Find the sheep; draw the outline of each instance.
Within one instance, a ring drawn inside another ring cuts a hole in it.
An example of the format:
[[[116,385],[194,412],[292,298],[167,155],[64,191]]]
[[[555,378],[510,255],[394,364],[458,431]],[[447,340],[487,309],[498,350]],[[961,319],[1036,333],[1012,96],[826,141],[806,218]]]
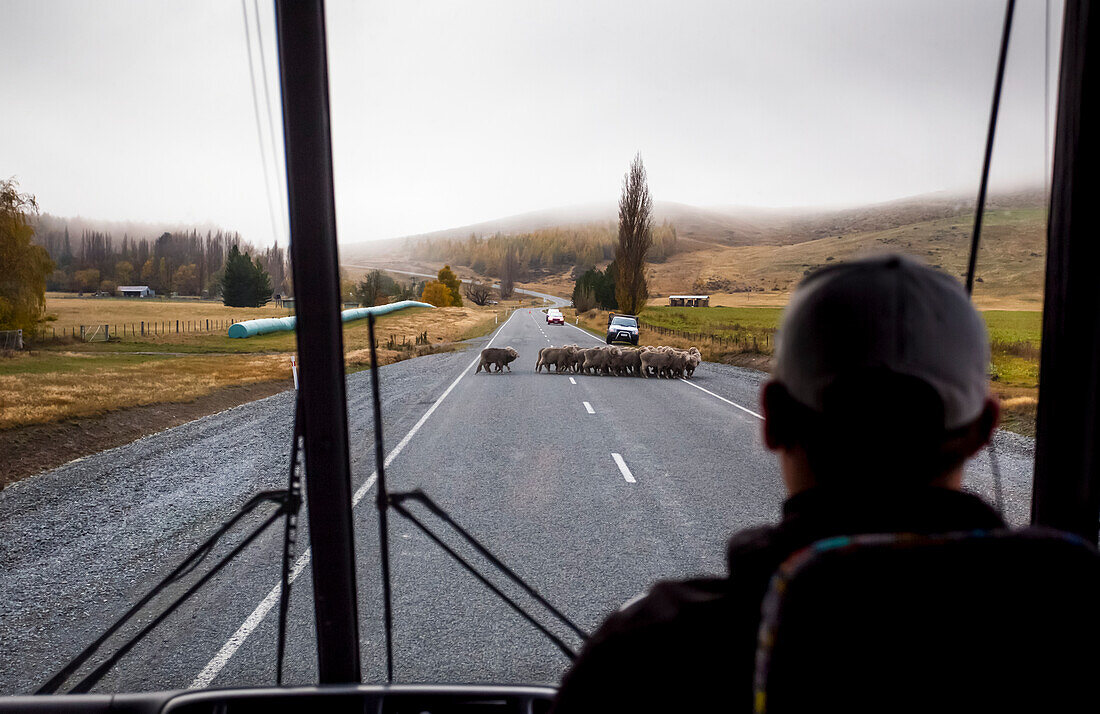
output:
[[[613,357],[610,366],[615,373],[620,376],[638,374],[640,367],[640,354],[638,348],[627,347],[625,348],[619,348],[619,354]]]
[[[549,373],[552,364],[557,372],[577,372],[587,374],[668,378],[691,378],[702,361],[701,352],[695,347],[683,350],[668,346],[618,347],[614,346],[582,348],[575,345],[567,345],[561,348],[546,347],[540,350],[536,371],[540,371],[544,365]]]
[[[536,372],[541,371],[541,368],[545,366],[549,374],[551,365],[555,367],[555,372],[559,373],[570,368],[573,362],[572,357],[575,346],[567,346],[560,348],[547,347],[540,350],[538,360],[536,366]]]
[[[682,375],[688,358],[688,353],[673,349],[663,347],[641,354],[640,359],[643,376],[648,377],[652,376],[669,378]]]
[[[685,376],[689,378],[693,376],[694,371],[702,361],[701,354],[696,347],[691,347],[688,351],[689,356],[688,361],[685,367]]]
[[[574,344],[570,362],[566,365],[572,372],[577,373],[582,372],[586,350],[575,345]]]
[[[474,373],[479,373],[483,367],[488,374],[491,370],[492,366],[496,365],[496,372],[503,372],[505,367],[509,372],[511,371],[509,363],[518,358],[518,352],[510,346],[505,348],[486,348],[481,351],[481,359]]]
[[[640,356],[640,361],[642,376],[646,378],[653,376],[659,377],[662,371],[667,365],[669,358],[668,353],[655,349],[642,352]]]
[[[598,347],[584,350],[585,358],[581,370],[584,374],[592,374],[591,370],[595,370],[597,374],[606,374],[610,373],[610,368],[611,360],[622,351],[616,347]]]

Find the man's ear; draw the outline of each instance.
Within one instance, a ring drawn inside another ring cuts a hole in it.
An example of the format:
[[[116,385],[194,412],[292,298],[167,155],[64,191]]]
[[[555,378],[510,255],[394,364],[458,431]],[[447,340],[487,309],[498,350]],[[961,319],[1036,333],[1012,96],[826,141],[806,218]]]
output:
[[[765,384],[761,396],[761,405],[764,417],[763,424],[763,436],[766,447],[772,451],[779,451],[789,446],[791,441],[790,431],[792,414],[791,405],[791,398],[785,387],[779,381],[771,380]]]

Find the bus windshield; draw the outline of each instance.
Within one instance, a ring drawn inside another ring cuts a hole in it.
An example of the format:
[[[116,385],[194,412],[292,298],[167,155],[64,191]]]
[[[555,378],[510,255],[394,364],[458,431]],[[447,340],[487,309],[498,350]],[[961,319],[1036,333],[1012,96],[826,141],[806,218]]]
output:
[[[770,375],[781,316],[799,282],[823,268],[884,251],[905,254],[961,281],[965,273],[1003,14],[1002,3],[727,2],[377,3],[332,0],[325,6],[340,285],[331,307],[341,309],[362,677],[366,683],[386,681],[370,364],[374,346],[379,366],[386,471],[392,490],[421,490],[587,633],[657,580],[726,573],[725,548],[733,533],[780,519],[786,493],[777,460],[762,441],[760,392]],[[272,2],[3,0],[0,45],[8,106],[0,123],[0,624],[0,695],[32,694],[165,578],[173,582],[104,647],[120,645],[201,578],[279,507],[266,500],[175,578],[173,570],[258,494],[287,489],[299,389],[311,346],[296,339],[297,289],[312,277],[293,272],[277,26]],[[995,483],[987,450],[967,465],[965,488],[1000,506],[1010,524],[1028,522],[1038,382],[1051,126],[1061,3],[1027,2],[1017,8],[973,298],[991,337],[990,388],[1002,405]],[[561,649],[474,579],[412,522],[390,517],[395,681],[557,684],[570,662]],[[103,675],[92,692],[270,685],[276,677],[284,531],[279,519]],[[318,681],[309,528],[303,511],[291,549],[283,683]],[[441,538],[481,566],[485,556],[444,527]],[[582,640],[567,628],[559,635],[575,650]],[[368,335],[367,309],[376,314],[375,342]]]

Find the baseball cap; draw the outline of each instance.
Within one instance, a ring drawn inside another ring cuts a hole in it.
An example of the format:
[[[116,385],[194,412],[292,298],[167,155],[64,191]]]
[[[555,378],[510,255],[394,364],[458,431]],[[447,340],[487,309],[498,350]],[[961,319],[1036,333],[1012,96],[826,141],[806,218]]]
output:
[[[814,272],[797,287],[783,315],[778,335],[775,376],[795,400],[818,412],[825,412],[825,392],[832,383],[872,371],[885,371],[917,379],[931,386],[943,404],[944,428],[949,430],[965,426],[979,417],[988,393],[989,341],[984,323],[957,280],[910,257],[890,254],[838,264]]]

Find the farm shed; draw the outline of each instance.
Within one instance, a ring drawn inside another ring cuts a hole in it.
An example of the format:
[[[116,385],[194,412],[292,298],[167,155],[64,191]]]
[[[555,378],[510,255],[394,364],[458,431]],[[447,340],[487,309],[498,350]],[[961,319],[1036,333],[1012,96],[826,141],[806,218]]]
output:
[[[709,307],[709,295],[669,295],[669,306],[678,307]]]
[[[148,286],[144,285],[140,285],[136,286],[120,286],[117,288],[117,292],[124,297],[151,297],[155,296],[155,292]]]

